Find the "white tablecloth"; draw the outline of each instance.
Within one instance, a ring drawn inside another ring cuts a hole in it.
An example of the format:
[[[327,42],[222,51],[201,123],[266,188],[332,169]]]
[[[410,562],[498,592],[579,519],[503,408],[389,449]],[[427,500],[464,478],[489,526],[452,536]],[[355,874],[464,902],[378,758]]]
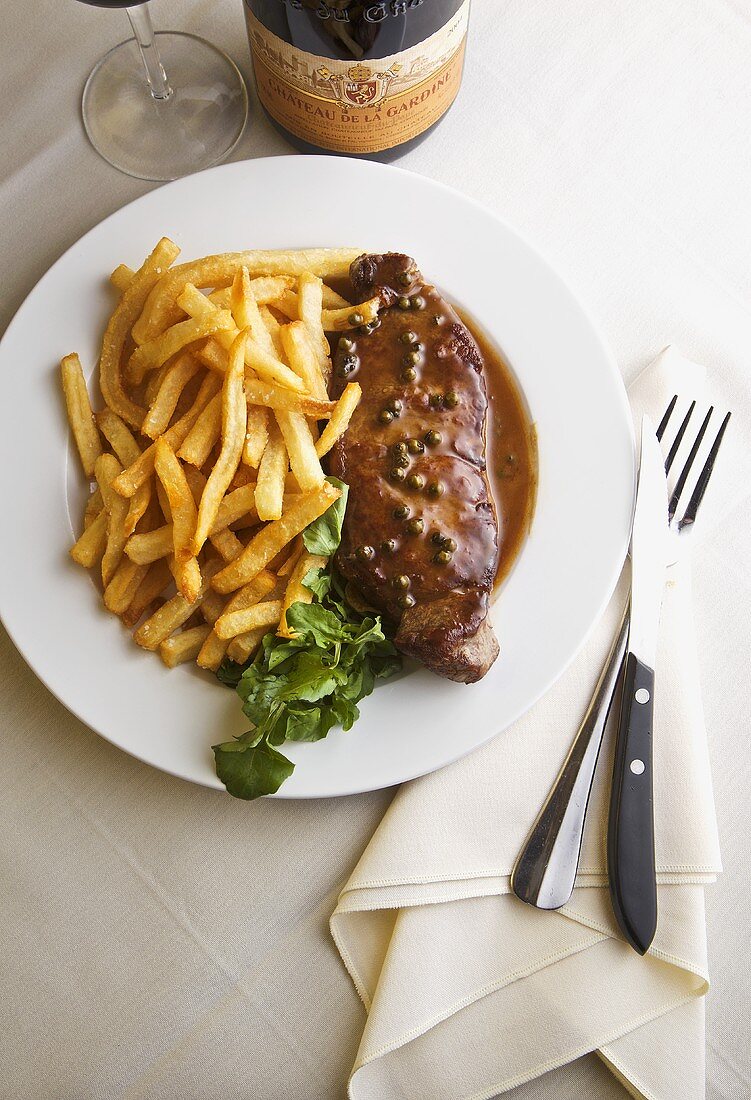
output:
[[[1,1100],[74,1100],[234,1098],[329,1100],[343,1095],[364,1023],[362,1007],[328,935],[327,921],[338,894],[391,798],[389,791],[332,801],[246,805],[153,772],[97,738],[54,701],[0,634],[0,1096]],[[468,68],[460,101],[439,130],[401,164],[473,194],[530,235],[597,315],[628,380],[668,341],[710,368],[718,398],[731,408],[748,402],[751,346],[751,10],[744,0],[506,0],[475,0]],[[85,140],[78,110],[83,79],[100,55],[126,33],[123,15],[56,0],[4,6],[0,56],[4,99],[0,173],[2,328],[49,263],[97,221],[152,186],[120,174],[101,161]],[[742,494],[695,561],[696,618],[725,873],[707,892],[711,989],[708,999],[708,1097],[740,1099],[751,1092],[748,1028],[749,789],[751,785],[748,656],[751,563],[748,493]],[[240,0],[156,0],[155,23],[207,35],[249,70]],[[602,1065],[590,1057],[517,1089],[517,1100],[606,1100],[627,1095]],[[253,117],[234,159],[290,151],[252,103]],[[731,426],[751,444],[751,424],[738,415]]]

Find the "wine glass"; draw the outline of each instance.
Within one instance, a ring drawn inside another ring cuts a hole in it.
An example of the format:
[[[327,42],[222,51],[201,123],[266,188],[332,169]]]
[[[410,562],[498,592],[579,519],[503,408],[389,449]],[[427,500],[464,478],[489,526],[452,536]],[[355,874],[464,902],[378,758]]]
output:
[[[230,153],[242,134],[248,111],[247,90],[238,68],[222,51],[199,37],[184,32],[154,32],[147,0],[80,0],[93,6],[125,9],[135,36],[112,48],[95,66],[84,86],[82,106],[84,126],[94,148],[111,164],[134,177],[161,181],[174,179],[217,163]]]

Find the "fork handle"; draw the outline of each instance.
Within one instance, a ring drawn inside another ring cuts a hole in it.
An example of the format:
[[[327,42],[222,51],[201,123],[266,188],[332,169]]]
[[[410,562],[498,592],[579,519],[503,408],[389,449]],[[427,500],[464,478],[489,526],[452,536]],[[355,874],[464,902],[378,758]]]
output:
[[[608,870],[612,902],[617,921],[626,939],[638,953],[645,954],[654,938],[657,922],[657,900],[654,841],[652,743],[653,721],[654,671],[629,651],[626,661],[615,757],[608,834]]]

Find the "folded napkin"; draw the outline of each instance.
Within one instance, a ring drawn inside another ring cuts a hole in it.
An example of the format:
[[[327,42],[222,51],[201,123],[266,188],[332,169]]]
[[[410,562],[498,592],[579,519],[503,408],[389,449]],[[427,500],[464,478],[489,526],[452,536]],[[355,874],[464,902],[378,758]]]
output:
[[[704,994],[708,987],[703,888],[721,869],[692,619],[689,570],[685,558],[671,572],[666,589],[656,673],[655,799],[659,921],[654,943],[643,959],[622,941],[611,912],[606,873],[606,825],[613,747],[612,721],[604,743],[590,805],[576,887],[569,903],[558,912],[541,912],[520,902],[511,891],[509,872],[567,752],[612,643],[629,589],[626,574],[590,640],[553,689],[525,716],[483,748],[451,766],[402,787],[342,893],[330,923],[333,937],[369,1014],[348,1089],[353,1100],[484,1100],[594,1050],[633,1095],[654,1100],[697,1100],[704,1095]],[[646,411],[657,421],[674,392],[700,396],[705,371],[668,347],[629,390],[636,421]],[[698,527],[720,489],[722,456]]]

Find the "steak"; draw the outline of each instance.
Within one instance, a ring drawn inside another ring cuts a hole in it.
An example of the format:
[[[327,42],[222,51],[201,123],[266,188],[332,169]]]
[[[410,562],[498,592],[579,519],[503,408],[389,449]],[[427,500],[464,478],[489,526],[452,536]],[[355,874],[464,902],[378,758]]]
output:
[[[358,381],[364,392],[348,428],[329,454],[329,472],[349,484],[350,494],[337,561],[340,571],[370,605],[379,610],[395,629],[395,645],[440,675],[469,684],[483,677],[498,655],[498,643],[487,616],[498,556],[497,522],[485,475],[485,427],[487,404],[481,351],[455,311],[433,286],[426,285],[414,261],[403,254],[363,255],[352,264],[350,275],[358,303],[378,295],[383,303],[378,320],[340,338],[334,357],[332,396],[338,397],[349,381]]]

